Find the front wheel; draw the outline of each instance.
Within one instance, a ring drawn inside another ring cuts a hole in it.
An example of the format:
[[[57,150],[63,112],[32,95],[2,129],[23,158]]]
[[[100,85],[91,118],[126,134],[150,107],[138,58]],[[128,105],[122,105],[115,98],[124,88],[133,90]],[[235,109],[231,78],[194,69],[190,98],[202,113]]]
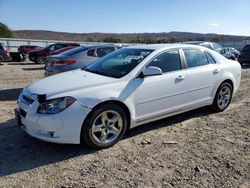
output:
[[[212,106],[215,111],[218,112],[224,111],[229,105],[231,101],[232,97],[232,85],[226,82],[224,83],[222,83],[217,91],[215,96],[214,99]]]
[[[117,143],[124,135],[127,128],[127,119],[126,114],[123,109],[116,105],[112,104],[106,104],[108,105],[101,106],[94,110],[90,115],[85,121],[82,128],[81,135],[81,140],[89,146],[95,149],[102,149],[110,147]]]

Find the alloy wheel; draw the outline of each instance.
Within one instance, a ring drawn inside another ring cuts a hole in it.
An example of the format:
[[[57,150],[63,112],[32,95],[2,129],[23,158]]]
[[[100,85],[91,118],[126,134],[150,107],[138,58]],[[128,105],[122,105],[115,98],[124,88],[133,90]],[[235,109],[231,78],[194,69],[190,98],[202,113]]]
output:
[[[224,85],[219,92],[217,99],[217,103],[219,108],[221,109],[225,109],[229,104],[231,99],[231,89],[228,85]]]
[[[121,115],[115,111],[111,110],[106,110],[108,111],[104,111],[97,116],[92,126],[92,135],[95,141],[100,144],[108,144],[114,141],[118,138],[122,131],[123,127],[123,123]]]

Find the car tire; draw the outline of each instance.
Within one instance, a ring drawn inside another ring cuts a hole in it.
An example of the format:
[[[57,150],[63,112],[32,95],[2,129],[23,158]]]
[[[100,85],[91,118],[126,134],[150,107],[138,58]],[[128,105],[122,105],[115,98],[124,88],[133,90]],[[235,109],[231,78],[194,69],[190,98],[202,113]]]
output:
[[[37,60],[35,62],[38,64],[44,64],[45,62],[45,56],[41,56],[35,59]]]
[[[225,110],[229,105],[231,103],[233,90],[231,84],[227,82],[223,82],[218,89],[214,98],[213,105],[212,103],[212,108],[213,108],[215,112],[221,112]]]
[[[85,143],[86,144],[90,147],[96,149],[104,149],[112,146],[118,142],[124,135],[126,131],[128,123],[127,121],[127,117],[125,111],[120,107],[114,104],[105,104],[107,105],[102,105],[94,109],[88,117],[86,118],[82,127],[81,134],[81,143]]]

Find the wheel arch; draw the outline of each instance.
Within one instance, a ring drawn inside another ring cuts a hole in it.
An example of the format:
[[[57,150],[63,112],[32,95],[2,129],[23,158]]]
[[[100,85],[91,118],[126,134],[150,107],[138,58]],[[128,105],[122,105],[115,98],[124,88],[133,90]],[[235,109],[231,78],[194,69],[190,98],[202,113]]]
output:
[[[234,84],[232,80],[231,79],[227,79],[225,80],[221,83],[218,88],[220,87],[220,85],[222,85],[224,83],[229,83],[232,87],[232,91],[234,91]]]
[[[108,101],[104,101],[100,103],[99,103],[93,107],[91,111],[89,112],[87,116],[84,120],[82,124],[82,128],[86,122],[86,121],[91,115],[95,110],[96,109],[100,107],[101,106],[109,104],[113,104],[118,106],[122,108],[124,111],[126,115],[128,123],[127,129],[126,131],[130,129],[131,123],[131,113],[127,105],[120,101],[116,100],[106,100]]]
[[[215,89],[213,89],[211,97],[214,99],[215,96],[218,90],[223,83],[228,83],[232,86],[232,90],[234,93],[234,84],[233,80],[229,78],[226,78],[215,85],[217,86],[213,88]]]

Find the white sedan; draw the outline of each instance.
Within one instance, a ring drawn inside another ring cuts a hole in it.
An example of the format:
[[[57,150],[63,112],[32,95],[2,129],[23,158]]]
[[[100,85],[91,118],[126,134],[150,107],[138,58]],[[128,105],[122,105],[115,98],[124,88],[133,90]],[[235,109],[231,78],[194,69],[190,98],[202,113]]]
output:
[[[203,47],[184,44],[158,44],[154,45],[145,45],[123,48],[100,59],[83,69],[78,69],[42,79],[30,85],[23,90],[18,99],[18,105],[16,112],[18,123],[28,134],[39,139],[51,142],[77,144],[84,142],[91,147],[99,149],[110,147],[119,141],[128,129],[150,122],[204,106],[211,105],[216,112],[225,110],[229,105],[233,96],[239,87],[241,76],[241,65],[236,61],[228,60],[218,53]]]

